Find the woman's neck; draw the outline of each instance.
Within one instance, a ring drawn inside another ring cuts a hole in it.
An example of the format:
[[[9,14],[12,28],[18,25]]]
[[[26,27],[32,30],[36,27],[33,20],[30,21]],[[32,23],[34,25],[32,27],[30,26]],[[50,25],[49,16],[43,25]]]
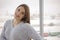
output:
[[[20,20],[16,19],[14,19],[14,22],[18,23],[17,24],[21,22]]]
[[[14,18],[13,23],[14,26],[20,23],[22,21],[15,19]]]

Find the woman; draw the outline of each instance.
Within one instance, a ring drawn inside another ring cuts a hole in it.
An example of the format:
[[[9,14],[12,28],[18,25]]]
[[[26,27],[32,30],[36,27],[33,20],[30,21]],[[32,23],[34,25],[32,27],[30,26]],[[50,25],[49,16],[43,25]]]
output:
[[[16,8],[16,10],[14,15],[14,19],[6,21],[5,26],[4,24],[4,28],[1,34],[0,40],[30,40],[31,39],[36,40],[40,40],[40,35],[31,27],[30,22],[30,15],[29,8],[26,4],[22,4],[20,5]]]

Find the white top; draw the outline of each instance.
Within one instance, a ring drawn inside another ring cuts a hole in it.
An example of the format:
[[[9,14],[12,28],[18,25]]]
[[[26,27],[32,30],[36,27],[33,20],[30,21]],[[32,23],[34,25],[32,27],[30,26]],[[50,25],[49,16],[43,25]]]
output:
[[[0,38],[0,40],[30,40],[31,37],[33,40],[41,40],[41,38],[39,34],[34,30],[30,24],[22,22],[16,25],[16,27],[13,27],[12,20],[8,20],[8,22],[7,20],[2,31]]]

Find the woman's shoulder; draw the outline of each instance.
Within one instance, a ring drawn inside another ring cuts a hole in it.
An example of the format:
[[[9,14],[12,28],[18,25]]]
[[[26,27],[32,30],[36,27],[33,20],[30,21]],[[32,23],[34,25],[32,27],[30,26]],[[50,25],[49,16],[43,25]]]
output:
[[[6,20],[5,23],[8,23],[12,21],[12,19],[8,19],[10,20]]]
[[[27,29],[32,28],[31,24],[27,23],[24,23],[25,28],[29,28]]]
[[[5,25],[7,26],[11,21],[11,19],[7,20],[6,20],[4,24]]]
[[[8,27],[6,26],[10,24],[8,23],[12,20],[6,20],[4,24],[4,28],[2,29],[6,29]]]
[[[10,19],[8,20],[5,21],[7,22],[12,21]]]
[[[25,26],[32,26],[28,23],[24,23]]]
[[[24,28],[28,31],[34,30],[33,26],[32,25],[28,23],[24,23]]]

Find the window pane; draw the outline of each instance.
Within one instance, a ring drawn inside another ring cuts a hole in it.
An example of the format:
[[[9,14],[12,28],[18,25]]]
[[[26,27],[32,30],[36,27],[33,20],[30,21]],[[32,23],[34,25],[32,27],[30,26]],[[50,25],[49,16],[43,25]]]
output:
[[[44,0],[44,39],[49,40],[60,40],[60,0]]]

